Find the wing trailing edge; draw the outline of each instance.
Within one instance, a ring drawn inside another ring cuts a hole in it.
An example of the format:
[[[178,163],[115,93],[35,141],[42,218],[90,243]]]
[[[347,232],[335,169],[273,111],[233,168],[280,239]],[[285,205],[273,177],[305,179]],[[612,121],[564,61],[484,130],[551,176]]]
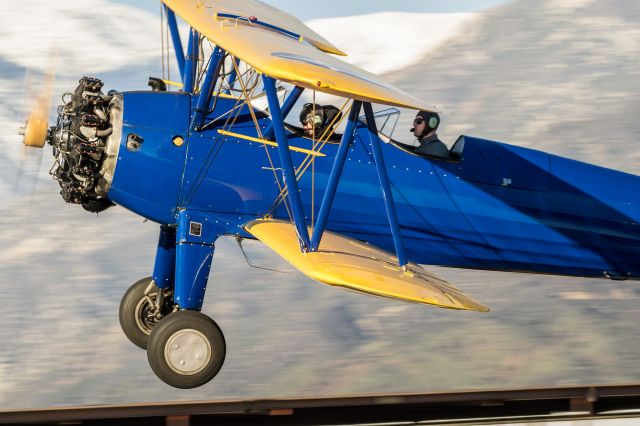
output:
[[[306,275],[322,283],[368,294],[411,302],[427,304],[450,309],[484,312],[490,311],[487,307],[468,296],[447,282],[426,271],[418,264],[408,263],[406,271],[399,267],[397,258],[391,254],[374,246],[334,233],[325,231],[318,252],[301,253],[294,224],[285,221],[261,219],[249,222],[243,227],[249,232]]]

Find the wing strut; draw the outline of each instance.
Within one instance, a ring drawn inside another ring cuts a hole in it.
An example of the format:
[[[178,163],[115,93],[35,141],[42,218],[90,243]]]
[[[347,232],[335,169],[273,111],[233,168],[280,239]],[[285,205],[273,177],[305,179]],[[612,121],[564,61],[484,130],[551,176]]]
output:
[[[361,105],[364,109],[367,123],[369,139],[371,145],[396,252],[399,264],[403,267],[408,263],[402,240],[397,214],[387,173],[371,103],[367,102],[354,101],[349,116],[348,122],[337,153],[313,234],[310,241],[303,208],[287,137],[284,127],[283,112],[279,104],[274,78],[263,74],[263,80],[272,120],[272,126],[268,130],[275,132],[276,139],[287,188],[288,196],[293,212],[293,217],[302,251],[305,252],[318,250],[337,188],[349,147],[353,141],[356,124]],[[295,91],[289,97],[294,98]]]
[[[295,174],[293,163],[289,149],[288,139],[284,127],[284,122],[281,109],[279,103],[274,79],[266,75],[263,75],[263,81],[277,143],[280,159],[284,174],[290,203],[293,212],[293,216],[302,251],[307,252],[310,246],[309,235],[304,214],[302,203]]]
[[[198,64],[200,50],[199,47],[200,37],[198,32],[192,28],[190,31],[188,47],[184,68],[183,77],[183,85],[184,83],[183,91],[186,93],[190,93],[194,91],[195,76]]]
[[[181,77],[184,84],[184,79],[185,57],[183,48],[178,28],[174,11],[165,4],[163,4],[166,13],[167,19],[168,24],[171,35],[177,62]]]
[[[198,98],[197,104],[191,126],[192,130],[199,131],[202,126],[205,117],[209,109],[213,92],[215,86],[221,69],[225,59],[225,51],[219,47],[217,45],[212,54],[202,86]]]
[[[387,173],[383,154],[380,146],[380,142],[371,103],[367,102],[354,101],[350,113],[346,128],[339,146],[320,209],[312,237],[310,251],[314,252],[318,250],[337,188],[349,148],[353,141],[355,128],[361,106],[363,105],[367,123],[369,139],[371,145],[389,222],[399,264],[402,268],[408,263],[403,244],[395,206]]]
[[[272,119],[272,124],[267,131],[275,132],[286,183],[288,196],[293,212],[293,217],[303,253],[309,251],[313,252],[317,251],[324,231],[349,149],[354,139],[354,134],[361,106],[364,107],[368,130],[369,140],[371,145],[396,252],[399,264],[403,268],[408,262],[404,248],[395,206],[387,173],[371,103],[367,102],[354,101],[351,108],[346,128],[343,134],[329,179],[312,236],[310,241],[303,209],[287,138],[284,128],[283,113],[285,109],[287,113],[290,108],[287,101],[281,109],[279,104],[274,79],[264,74],[263,79]],[[300,94],[295,91],[289,97],[288,101],[292,99],[291,106]]]
[[[370,141],[372,149],[385,204],[386,210],[399,263],[403,267],[407,264],[407,260],[403,245],[394,201],[387,173],[383,154],[380,146],[380,142],[371,103],[365,102],[364,107]]]
[[[311,242],[311,251],[317,251],[323,234],[336,192],[339,181],[349,149],[354,139],[354,133],[362,102],[358,101],[354,101],[351,108],[347,124],[340,143],[322,202],[318,215]]]
[[[283,120],[287,117],[289,113],[301,95],[304,90],[305,89],[299,86],[295,86],[294,88],[285,101],[281,109],[282,113]],[[273,120],[263,133],[264,139],[271,139],[274,134],[274,125]]]

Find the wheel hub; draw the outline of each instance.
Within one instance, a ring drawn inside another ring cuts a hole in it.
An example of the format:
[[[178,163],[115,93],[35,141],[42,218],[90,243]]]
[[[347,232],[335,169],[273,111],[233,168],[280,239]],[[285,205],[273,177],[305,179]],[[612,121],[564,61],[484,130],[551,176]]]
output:
[[[193,329],[183,329],[173,334],[167,341],[164,352],[167,363],[170,368],[177,373],[183,375],[193,375],[203,371],[211,359],[212,355],[212,350],[210,342],[203,333]]]
[[[136,306],[135,315],[135,319],[136,323],[141,331],[146,335],[150,335],[151,329],[157,322],[154,315],[153,308],[156,293],[151,293],[146,297],[140,300]]]
[[[164,303],[162,307],[159,307],[157,302],[158,296],[158,292],[148,292],[137,304],[134,317],[138,327],[145,335],[150,335],[152,329],[167,313],[171,312],[171,302],[172,294],[170,290],[160,290],[165,291],[164,298]]]

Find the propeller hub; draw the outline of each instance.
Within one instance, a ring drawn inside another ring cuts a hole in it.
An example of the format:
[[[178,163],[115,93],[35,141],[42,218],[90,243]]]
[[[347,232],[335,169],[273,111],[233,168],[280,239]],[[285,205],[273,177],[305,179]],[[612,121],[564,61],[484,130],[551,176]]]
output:
[[[47,138],[48,132],[47,110],[36,108],[32,112],[24,127],[19,127],[19,135],[23,136],[22,141],[25,146],[39,148],[43,148]]]

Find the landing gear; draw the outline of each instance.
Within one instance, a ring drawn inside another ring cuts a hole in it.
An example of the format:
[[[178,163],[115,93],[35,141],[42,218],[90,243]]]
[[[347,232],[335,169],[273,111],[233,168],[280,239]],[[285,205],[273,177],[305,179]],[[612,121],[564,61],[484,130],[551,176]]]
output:
[[[172,297],[170,289],[160,289],[156,286],[151,277],[147,277],[138,281],[131,286],[124,295],[121,302],[119,312],[119,318],[122,330],[132,343],[143,349],[147,349],[147,342],[152,329],[160,320],[165,315],[172,311],[171,303]]]
[[[226,344],[221,330],[213,320],[200,312],[186,310],[173,313],[162,320],[158,325],[152,329],[148,344],[147,352],[149,364],[156,375],[167,384],[177,388],[188,389],[197,387],[206,383],[216,376],[223,364],[226,352]]]
[[[225,358],[226,346],[223,334],[215,322],[201,312],[215,247],[213,242],[227,230],[217,225],[218,221],[201,212],[182,210],[178,213],[177,226],[161,225],[154,267],[153,276],[137,281],[124,295],[120,308],[120,322],[125,335],[136,345],[147,350],[148,361],[155,374],[162,380],[173,387],[186,389],[198,387],[210,381],[220,370]]]

